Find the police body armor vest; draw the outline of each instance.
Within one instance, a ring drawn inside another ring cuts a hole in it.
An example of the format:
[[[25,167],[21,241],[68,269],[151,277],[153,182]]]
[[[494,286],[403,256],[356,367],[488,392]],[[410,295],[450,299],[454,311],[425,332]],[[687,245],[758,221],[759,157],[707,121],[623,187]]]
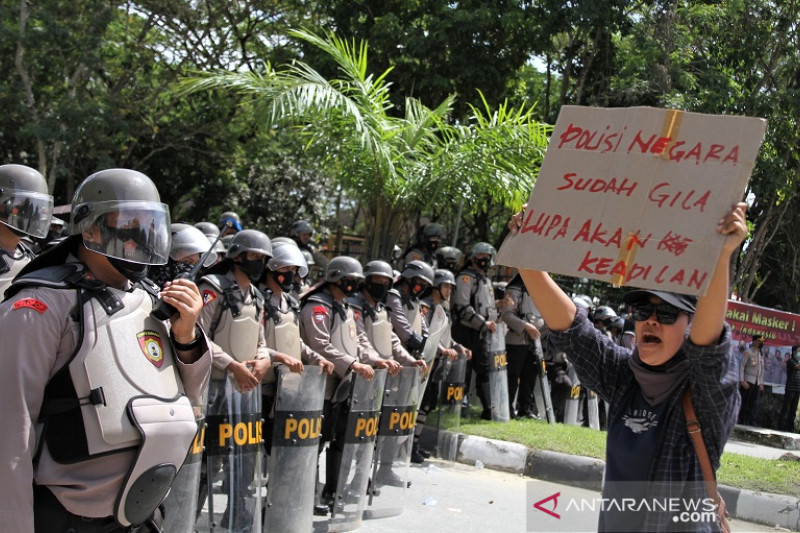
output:
[[[336,302],[332,295],[324,291],[318,291],[308,296],[306,301],[309,302],[321,303],[328,309],[331,315],[331,325],[329,333],[331,343],[336,349],[353,357],[358,358],[358,346],[357,341],[356,326],[352,309],[348,306]]]
[[[285,354],[297,360],[301,360],[301,341],[299,325],[298,304],[294,298],[284,292],[280,298],[289,304],[289,310],[284,313],[277,307],[271,304],[271,292],[268,291],[265,298],[265,335],[268,348]],[[274,368],[271,364],[261,382],[265,384],[270,384],[276,382],[276,377]]]
[[[467,275],[473,279],[472,289],[470,297],[470,304],[477,314],[488,320],[497,321],[497,311],[495,307],[494,292],[491,282],[484,276],[480,276],[472,268],[467,268],[458,273],[461,275]],[[462,320],[463,325],[470,325],[468,320]]]
[[[9,287],[14,279],[19,273],[30,261],[32,257],[30,253],[22,247],[18,247],[22,253],[19,258],[15,258],[0,250],[0,301],[2,301],[5,290]]]
[[[392,346],[392,339],[393,327],[389,318],[387,309],[379,302],[374,308],[367,302],[361,293],[347,300],[351,305],[362,313],[362,318],[366,334],[371,344],[382,358],[387,359],[391,359],[393,355]]]
[[[420,305],[419,300],[413,301],[396,288],[393,288],[388,292],[392,292],[398,296],[399,296],[403,306],[403,312],[405,313],[412,330],[417,334],[422,335],[422,317],[420,311]]]
[[[261,293],[251,286],[250,291],[252,298],[251,304],[245,304],[242,292],[237,283],[224,275],[215,274],[205,276],[200,280],[207,282],[222,294],[221,313],[229,311],[230,315],[220,328],[221,320],[215,319],[210,332],[213,341],[238,362],[244,362],[254,359],[258,347],[259,329],[263,326],[259,323],[263,300]]]
[[[115,517],[122,525],[139,524],[149,517],[164,498],[171,482],[184,460],[197,430],[197,424],[190,402],[184,394],[167,328],[163,322],[150,316],[157,288],[147,285],[130,292],[112,289],[99,282],[85,278],[82,264],[71,263],[35,271],[20,278],[13,285],[15,290],[32,286],[39,286],[76,291],[78,301],[75,314],[80,325],[79,341],[68,363],[58,371],[46,387],[40,418],[44,425],[41,434],[53,459],[60,463],[74,463],[105,455],[139,449],[118,498]],[[129,500],[128,493],[136,495]]]

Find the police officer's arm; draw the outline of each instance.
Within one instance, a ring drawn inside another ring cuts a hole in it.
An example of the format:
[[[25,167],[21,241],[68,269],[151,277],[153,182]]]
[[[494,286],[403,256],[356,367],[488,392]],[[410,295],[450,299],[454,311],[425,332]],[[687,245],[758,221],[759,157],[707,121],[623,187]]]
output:
[[[360,362],[375,368],[387,368],[390,374],[394,375],[400,370],[400,364],[394,361],[383,359],[370,342],[366,331],[362,312],[354,312],[354,319],[356,323],[357,342],[359,358]]]
[[[35,289],[21,291],[18,295],[0,305],[0,337],[2,344],[0,351],[0,389],[2,393],[2,407],[0,411],[0,425],[4,432],[0,447],[0,530],[33,532],[33,457],[36,451],[35,428],[42,405],[45,386],[58,368],[66,364],[74,349],[77,337],[77,327],[69,318],[74,302],[74,294],[69,291],[52,291]]]
[[[458,277],[451,299],[453,312],[455,319],[475,330],[480,330],[487,328],[491,331],[496,331],[496,326],[494,321],[490,321],[478,313],[471,304],[471,297],[473,290],[473,285],[477,283],[477,279],[471,276],[465,274]]]
[[[385,305],[394,331],[404,344],[408,345],[409,340],[417,334],[413,330],[411,324],[408,320],[404,309],[404,305],[400,297],[393,292],[389,292],[386,297]]]
[[[308,364],[314,366],[322,366],[324,371],[329,375],[333,374],[334,365],[312,349],[302,340],[300,341],[301,349],[301,359],[304,364]]]
[[[251,367],[251,371],[258,381],[261,382],[268,369],[274,363],[283,363],[293,372],[302,372],[303,368],[302,363],[286,355],[271,349],[267,347],[264,328],[260,327],[258,336],[257,351],[255,359],[246,363]],[[263,309],[258,322],[263,325],[264,320]]]
[[[171,318],[171,331],[176,342],[177,354],[179,360],[185,364],[191,364],[199,360],[207,350],[206,341],[204,334],[197,338],[198,332],[196,327],[198,319],[203,307],[203,303],[197,286],[192,281],[180,278],[167,283],[159,295],[163,300],[177,309],[178,313]],[[195,346],[188,350],[179,349],[183,345]]]
[[[338,377],[344,378],[351,369],[366,378],[371,378],[374,373],[371,367],[362,364],[355,358],[338,350],[330,341],[330,330],[333,311],[322,305],[314,302],[310,302],[302,307],[300,317],[300,328],[302,338],[311,349],[321,355],[334,365],[334,371]]]
[[[540,338],[540,333],[537,327],[519,316],[519,309],[523,300],[523,294],[520,288],[515,287],[511,287],[507,289],[506,297],[499,301],[499,309],[502,321],[506,323],[510,329],[517,333],[521,334],[524,332],[532,339]]]
[[[411,356],[403,346],[398,336],[392,331],[392,356],[394,360],[402,366],[416,366],[420,367],[424,370],[427,369],[427,365],[424,360],[420,359],[418,360]]]
[[[745,369],[747,365],[750,355],[750,349],[748,348],[745,352],[740,363],[739,368],[739,379],[740,383],[745,390],[749,387],[745,379]]]

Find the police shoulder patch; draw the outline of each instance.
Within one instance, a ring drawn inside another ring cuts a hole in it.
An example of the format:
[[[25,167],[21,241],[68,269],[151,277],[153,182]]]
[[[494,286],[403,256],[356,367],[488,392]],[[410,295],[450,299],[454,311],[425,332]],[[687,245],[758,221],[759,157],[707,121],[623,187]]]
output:
[[[26,298],[16,301],[13,305],[13,310],[16,310],[24,308],[29,308],[34,310],[41,314],[47,311],[48,307],[45,303],[37,299],[33,298]]]
[[[316,306],[312,308],[313,319],[316,324],[321,324],[324,320],[327,315],[328,311],[326,307],[319,305],[321,306]]]
[[[470,281],[470,276],[466,275],[465,275],[461,277],[462,281],[462,282],[469,283]]]
[[[215,291],[209,290],[203,290],[202,297],[204,306],[208,304],[217,298],[217,294]]]

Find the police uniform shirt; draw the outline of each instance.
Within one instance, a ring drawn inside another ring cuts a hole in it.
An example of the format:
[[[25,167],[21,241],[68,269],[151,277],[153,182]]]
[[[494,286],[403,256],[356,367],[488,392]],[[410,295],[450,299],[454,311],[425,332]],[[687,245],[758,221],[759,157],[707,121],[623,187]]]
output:
[[[456,277],[456,286],[451,299],[452,308],[456,319],[464,326],[481,331],[486,321],[493,321],[497,319],[493,287],[489,279],[472,268],[465,268]]]
[[[512,305],[507,303],[500,307],[500,314],[502,319],[508,326],[508,330],[506,334],[506,345],[527,345],[530,338],[525,331],[525,326],[529,323],[533,324],[543,334],[544,322],[539,311],[536,307],[527,291],[518,286],[509,286],[507,289],[507,294],[513,301]]]
[[[756,385],[764,385],[764,363],[759,348],[752,344],[745,352],[740,365],[740,381],[744,381]]]
[[[427,325],[420,314],[419,321],[422,330],[418,333],[414,330],[413,325],[415,318],[411,314],[415,312],[422,314],[419,305],[414,306],[405,296],[401,296],[400,289],[392,289],[387,293],[385,306],[389,311],[389,315],[395,332],[403,344],[407,345],[408,340],[416,333],[426,336],[428,335],[428,330]]]
[[[352,354],[343,352],[333,345],[331,341],[331,333],[332,327],[348,327],[344,323],[348,317],[354,319],[353,310],[343,302],[336,302],[338,310],[315,300],[305,301],[301,309],[300,325],[302,338],[309,347],[334,365],[334,373],[340,379],[346,376],[353,362],[369,363],[377,354],[371,356],[370,352],[374,352],[365,334],[358,332],[354,320],[351,328],[343,333],[350,336],[356,347],[356,353]],[[340,310],[346,314],[345,318],[339,315]],[[324,287],[321,291],[328,292]],[[335,319],[338,324],[333,324]]]
[[[44,444],[35,469],[33,463],[36,446],[35,428],[43,402],[44,389],[59,369],[67,363],[77,347],[80,326],[71,318],[76,308],[76,293],[72,290],[33,287],[23,289],[12,298],[0,304],[0,387],[3,397],[0,425],[4,432],[0,448],[0,532],[33,532],[33,501],[32,480],[51,489],[64,507],[74,514],[91,517],[104,517],[113,514],[116,498],[136,452],[124,451],[69,464],[55,463]],[[200,398],[210,371],[212,354],[207,350],[198,361],[187,365],[176,358],[176,364],[186,395],[193,400]],[[109,288],[122,299],[126,292]],[[76,258],[70,257],[67,262],[77,262]],[[135,287],[128,292],[142,291]],[[143,356],[142,363],[149,364]],[[91,316],[85,322],[91,324]]]
[[[16,249],[12,251],[8,251],[4,249],[0,248],[0,301],[2,301],[5,291],[11,284],[15,276],[30,262],[33,257],[33,253],[23,246],[19,244]]]

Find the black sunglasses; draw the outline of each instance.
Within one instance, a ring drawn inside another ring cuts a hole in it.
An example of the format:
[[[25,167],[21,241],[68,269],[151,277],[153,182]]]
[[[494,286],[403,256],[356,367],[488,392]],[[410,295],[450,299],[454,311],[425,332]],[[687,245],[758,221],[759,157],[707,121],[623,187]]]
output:
[[[672,325],[677,321],[679,314],[683,311],[678,308],[667,303],[653,304],[649,302],[640,302],[632,305],[632,318],[636,321],[647,321],[654,311],[658,322],[664,325]]]

